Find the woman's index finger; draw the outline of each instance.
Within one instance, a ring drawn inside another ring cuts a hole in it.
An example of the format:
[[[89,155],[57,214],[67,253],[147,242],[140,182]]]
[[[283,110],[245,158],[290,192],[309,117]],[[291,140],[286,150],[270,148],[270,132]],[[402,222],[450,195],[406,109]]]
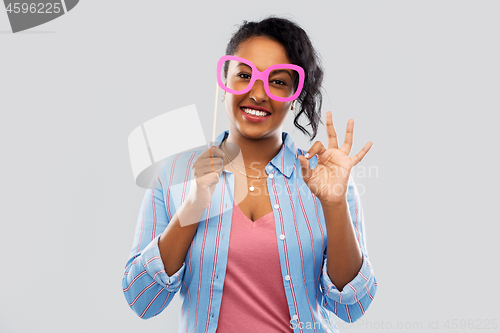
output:
[[[224,153],[219,147],[215,146],[211,146],[210,149],[210,156],[214,157],[218,157],[222,158],[224,157]]]

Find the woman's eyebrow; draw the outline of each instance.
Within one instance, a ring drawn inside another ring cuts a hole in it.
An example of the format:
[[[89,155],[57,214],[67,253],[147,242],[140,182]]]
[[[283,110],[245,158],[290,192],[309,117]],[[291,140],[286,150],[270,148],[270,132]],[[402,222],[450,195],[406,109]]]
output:
[[[292,80],[293,78],[293,77],[291,73],[290,74],[290,70],[286,69],[277,69],[272,71],[272,74],[275,74],[283,72],[289,75]],[[241,62],[235,67],[237,67],[244,66],[250,69],[252,69],[252,67],[245,63]]]
[[[292,77],[292,75],[289,70],[285,69],[276,69],[278,70],[273,70],[272,73],[273,74],[284,72],[288,74],[290,77],[291,79]]]
[[[242,66],[246,66],[246,67],[250,68],[252,67],[248,65],[248,64],[240,62],[236,67]]]

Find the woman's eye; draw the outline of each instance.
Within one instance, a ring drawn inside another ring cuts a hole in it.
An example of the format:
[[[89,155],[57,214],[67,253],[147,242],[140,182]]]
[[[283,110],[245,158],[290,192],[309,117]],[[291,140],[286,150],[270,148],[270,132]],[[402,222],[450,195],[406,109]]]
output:
[[[270,82],[278,85],[286,85],[286,82],[279,80],[273,80]]]
[[[250,79],[251,77],[251,75],[244,73],[239,73],[237,76],[243,79]]]

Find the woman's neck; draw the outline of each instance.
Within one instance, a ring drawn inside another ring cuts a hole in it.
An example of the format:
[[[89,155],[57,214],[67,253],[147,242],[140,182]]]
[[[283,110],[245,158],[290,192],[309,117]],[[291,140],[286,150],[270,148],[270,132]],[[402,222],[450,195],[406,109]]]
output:
[[[281,132],[269,137],[257,139],[250,139],[243,136],[237,131],[234,130],[229,132],[228,136],[225,141],[223,147],[231,159],[243,164],[244,161],[245,166],[260,169],[265,167],[271,159],[272,160],[277,155],[283,143]]]

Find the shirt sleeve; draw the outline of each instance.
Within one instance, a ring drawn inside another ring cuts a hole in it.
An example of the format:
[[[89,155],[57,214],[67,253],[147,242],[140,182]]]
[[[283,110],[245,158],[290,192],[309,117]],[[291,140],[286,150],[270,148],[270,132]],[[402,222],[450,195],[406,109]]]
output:
[[[356,276],[340,291],[336,287],[331,280],[327,271],[327,261],[326,248],[323,256],[322,276],[320,280],[320,285],[322,293],[322,305],[338,317],[346,322],[351,323],[362,317],[374,298],[377,289],[377,285],[372,266],[369,261],[366,245],[363,214],[359,194],[350,175],[349,182],[349,186],[347,194],[347,199],[349,206],[349,210],[356,235],[362,254],[362,265]]]
[[[171,301],[181,286],[185,269],[185,264],[176,272],[170,276],[166,274],[158,246],[158,240],[170,221],[169,213],[166,208],[165,201],[163,174],[169,170],[169,159],[166,159],[155,176],[153,187],[146,190],[138,217],[133,245],[127,262],[122,280],[122,284],[124,295],[130,307],[140,318],[147,319],[155,316],[162,312]]]

